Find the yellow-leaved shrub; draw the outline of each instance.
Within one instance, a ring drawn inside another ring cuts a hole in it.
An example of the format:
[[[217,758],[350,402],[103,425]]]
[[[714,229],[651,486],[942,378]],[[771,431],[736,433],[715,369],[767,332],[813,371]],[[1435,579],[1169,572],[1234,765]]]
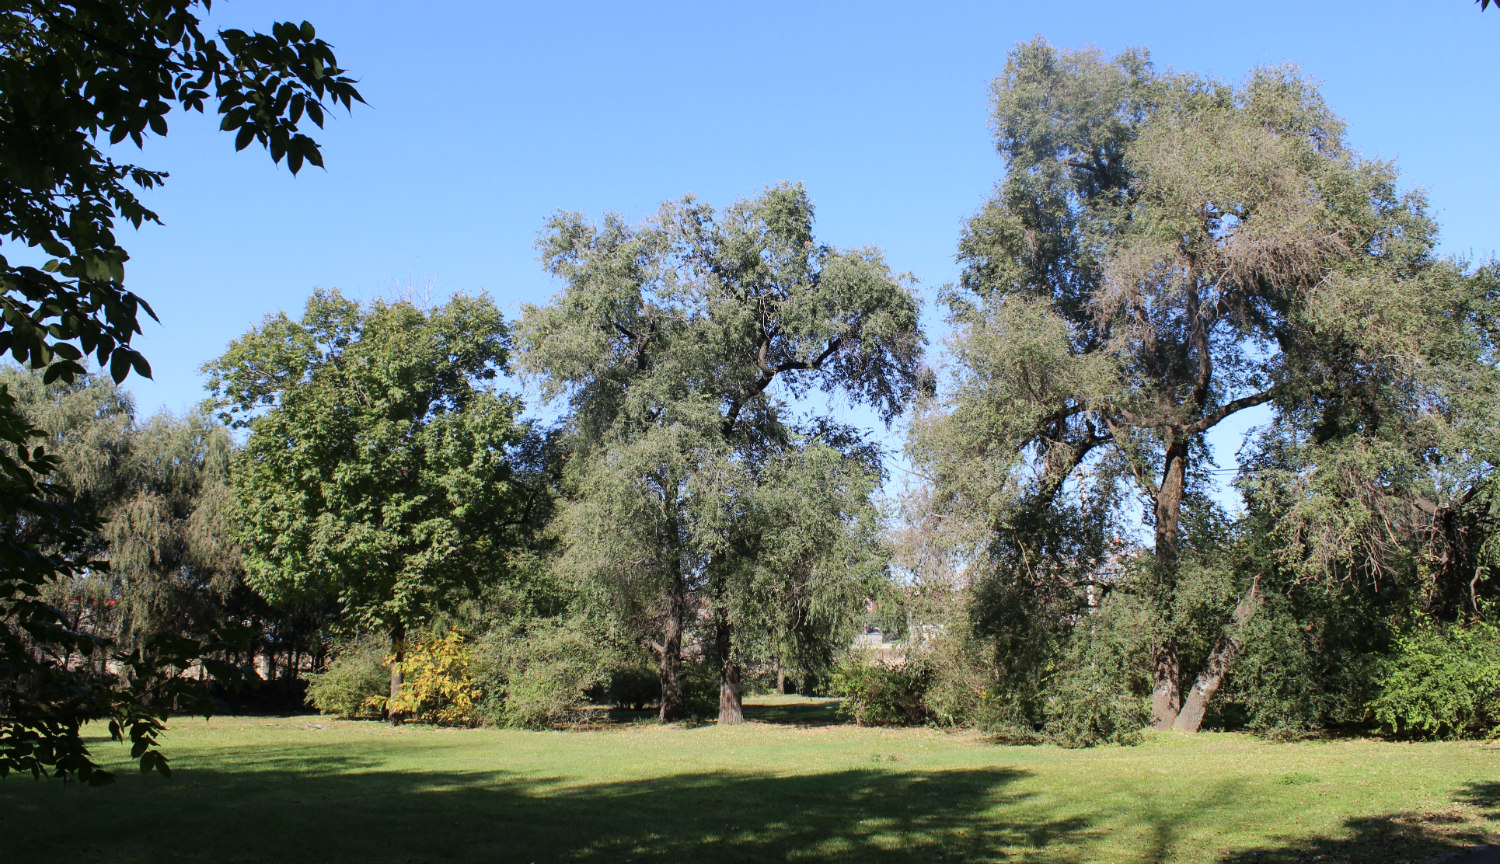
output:
[[[403,681],[398,698],[389,705],[391,709],[417,721],[440,725],[473,726],[479,724],[479,707],[483,694],[472,673],[473,654],[461,631],[453,630],[442,636],[425,636],[407,640],[404,660],[400,662]],[[386,659],[387,667],[397,662],[393,654]]]

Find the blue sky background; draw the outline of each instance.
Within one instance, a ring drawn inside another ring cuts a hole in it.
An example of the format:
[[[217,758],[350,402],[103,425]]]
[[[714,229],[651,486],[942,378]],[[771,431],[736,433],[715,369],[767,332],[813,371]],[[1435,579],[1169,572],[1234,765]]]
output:
[[[297,312],[314,286],[335,287],[358,299],[390,296],[409,283],[430,288],[434,301],[456,292],[489,291],[510,319],[523,302],[544,303],[555,289],[536,262],[532,242],[548,214],[561,209],[641,217],[687,192],[720,206],[781,180],[802,181],[816,201],[819,237],[838,246],[880,246],[895,270],[913,272],[927,297],[957,275],[953,254],[961,222],[981,205],[1003,169],[988,130],[988,87],[1014,44],[1041,35],[1059,47],[1148,47],[1158,65],[1237,81],[1255,66],[1291,62],[1322,82],[1325,99],[1348,122],[1348,139],[1367,157],[1396,160],[1407,186],[1427,189],[1447,253],[1485,259],[1496,253],[1500,212],[1500,13],[1464,0],[1221,3],[1201,2],[781,3],[554,3],[225,2],[208,19],[209,26],[267,29],[273,20],[311,20],[356,77],[370,105],[334,118],[322,135],[328,171],[309,168],[295,179],[255,148],[237,154],[213,117],[173,114],[169,136],[127,157],[172,174],[166,186],[146,197],[166,222],[122,239],[132,256],[126,280],[161,316],[137,342],[154,367],[155,380],[130,379],[140,412],[185,411],[204,396],[199,367],[269,312]],[[1220,464],[1230,465],[1241,426],[1219,434]],[[928,306],[929,333],[941,337],[941,314]]]

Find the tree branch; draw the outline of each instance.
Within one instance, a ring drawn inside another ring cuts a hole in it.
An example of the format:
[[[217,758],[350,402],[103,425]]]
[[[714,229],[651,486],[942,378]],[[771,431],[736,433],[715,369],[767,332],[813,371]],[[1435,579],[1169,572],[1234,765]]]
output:
[[[1241,410],[1265,403],[1271,400],[1275,395],[1274,388],[1251,395],[1238,398],[1223,404],[1218,409],[1185,428],[1185,434],[1195,434],[1205,432],[1229,416]]]

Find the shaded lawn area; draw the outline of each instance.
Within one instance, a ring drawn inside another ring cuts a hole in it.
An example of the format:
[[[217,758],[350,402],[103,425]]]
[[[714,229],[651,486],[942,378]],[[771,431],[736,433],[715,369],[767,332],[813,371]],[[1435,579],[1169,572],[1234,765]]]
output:
[[[166,739],[176,773],[171,780],[125,773],[113,787],[90,789],[14,777],[0,783],[0,862],[163,861],[263,862],[860,861],[1172,862],[1424,861],[1447,849],[1488,840],[1500,826],[1500,747],[1488,743],[1404,744],[1354,740],[1272,745],[1239,735],[1155,736],[1139,747],[1084,750],[1000,746],[973,735],[927,730],[865,729],[830,723],[830,704],[784,697],[758,701],[744,727],[623,725],[592,731],[449,730],[334,721],[319,717],[180,719]],[[102,742],[97,753],[117,760],[125,750]]]

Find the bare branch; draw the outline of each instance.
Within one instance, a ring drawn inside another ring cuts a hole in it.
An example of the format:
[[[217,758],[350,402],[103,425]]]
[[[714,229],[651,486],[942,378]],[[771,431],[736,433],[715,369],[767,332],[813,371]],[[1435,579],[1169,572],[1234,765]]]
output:
[[[1188,434],[1197,434],[1208,430],[1229,416],[1241,410],[1268,402],[1275,396],[1274,389],[1269,389],[1262,392],[1238,398],[1223,404],[1218,409],[1185,428],[1184,432]]]

